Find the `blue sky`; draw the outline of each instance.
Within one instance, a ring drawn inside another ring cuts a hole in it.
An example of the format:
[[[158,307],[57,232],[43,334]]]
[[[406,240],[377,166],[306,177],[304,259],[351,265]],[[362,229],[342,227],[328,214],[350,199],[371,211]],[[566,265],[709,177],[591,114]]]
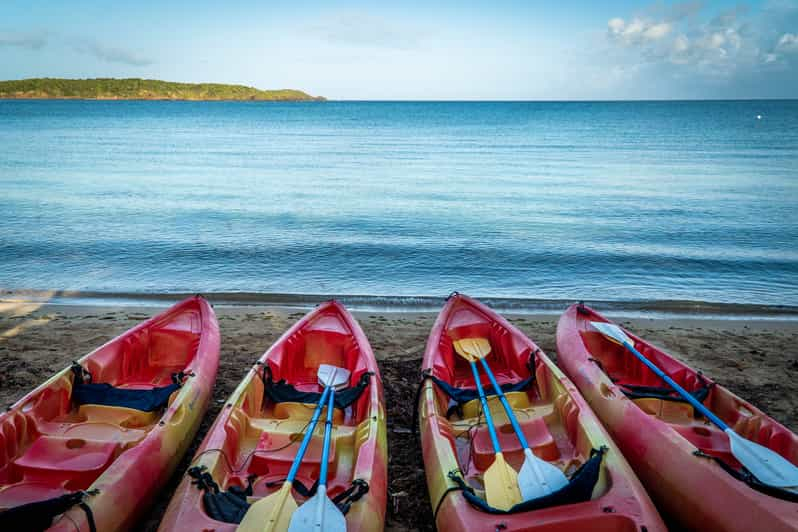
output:
[[[234,0],[223,2],[201,0],[122,3],[102,1],[4,0],[0,13],[0,79],[35,77],[143,77],[178,81],[240,83],[263,88],[296,88],[335,99],[601,99],[798,97],[798,0],[777,0],[761,2],[513,2],[509,1],[395,2],[326,2]]]

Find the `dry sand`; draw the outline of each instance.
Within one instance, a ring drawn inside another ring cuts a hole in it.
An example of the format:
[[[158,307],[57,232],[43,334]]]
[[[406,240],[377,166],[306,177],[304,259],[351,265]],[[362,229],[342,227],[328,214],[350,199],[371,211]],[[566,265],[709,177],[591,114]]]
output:
[[[798,322],[688,319],[621,319],[631,330],[662,347],[763,409],[793,430],[798,430]],[[433,530],[420,452],[411,431],[412,403],[426,339],[435,316],[430,314],[356,312],[380,363],[385,387],[389,435],[389,493],[388,528],[395,530]],[[47,305],[0,302],[0,404],[9,405],[62,367],[161,309],[137,307]],[[221,362],[213,402],[191,450],[143,523],[143,530],[155,530],[174,490],[183,475],[189,459],[225,400],[252,364],[285,329],[303,315],[304,311],[271,307],[216,307],[222,338]],[[515,316],[510,320],[538,343],[552,358],[556,358],[555,333],[557,316]]]

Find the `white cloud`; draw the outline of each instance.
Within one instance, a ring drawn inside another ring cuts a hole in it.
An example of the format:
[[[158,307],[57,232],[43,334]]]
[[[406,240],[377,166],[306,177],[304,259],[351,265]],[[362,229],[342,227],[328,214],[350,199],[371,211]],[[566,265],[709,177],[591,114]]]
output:
[[[645,29],[643,33],[644,37],[650,40],[658,40],[665,37],[670,33],[671,29],[671,25],[668,23],[657,23],[659,24],[654,24]]]
[[[777,52],[787,53],[798,52],[798,35],[791,33],[786,33],[781,36],[775,48]]]
[[[613,18],[608,21],[608,33],[610,38],[625,45],[632,45],[657,41],[667,36],[670,32],[672,28],[670,23],[666,22],[654,22],[636,17],[627,23],[623,18]]]
[[[760,50],[757,35],[747,31],[747,25],[740,20],[741,9],[724,12],[707,22],[701,23],[697,17],[697,8],[692,5],[678,11],[675,15],[668,13],[662,14],[660,19],[637,16],[627,23],[622,18],[613,18],[608,23],[609,40],[639,53],[640,60],[647,63],[664,63],[685,68],[691,67],[698,72],[714,76],[730,76],[739,68],[748,66],[752,63],[761,63],[767,60]]]

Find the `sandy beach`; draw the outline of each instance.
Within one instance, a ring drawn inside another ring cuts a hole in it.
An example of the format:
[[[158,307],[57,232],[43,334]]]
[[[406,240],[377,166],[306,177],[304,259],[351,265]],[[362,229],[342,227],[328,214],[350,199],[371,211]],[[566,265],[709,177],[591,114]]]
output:
[[[792,430],[798,430],[798,354],[795,347],[798,336],[798,321],[692,319],[652,319],[637,318],[618,320],[633,331],[667,350],[760,407]],[[412,434],[411,417],[413,398],[427,336],[435,317],[435,313],[377,312],[356,312],[356,316],[368,336],[381,367],[388,413],[389,479],[388,530],[432,530],[433,526],[420,454]],[[0,303],[0,404],[9,405],[65,365],[158,311],[154,308],[125,306],[51,305],[7,300]],[[225,400],[251,365],[286,328],[304,314],[304,310],[262,306],[216,306],[222,337],[221,361],[213,401],[191,450],[143,522],[143,530],[156,530],[161,517],[196,448]],[[555,339],[556,315],[511,315],[511,321],[538,343],[552,358],[556,358]]]

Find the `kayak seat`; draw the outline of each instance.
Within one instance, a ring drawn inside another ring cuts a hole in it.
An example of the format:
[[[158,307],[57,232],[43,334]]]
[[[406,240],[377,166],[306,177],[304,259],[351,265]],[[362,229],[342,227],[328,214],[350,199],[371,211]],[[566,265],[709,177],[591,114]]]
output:
[[[78,364],[74,362],[71,368],[74,376],[71,397],[73,402],[78,405],[100,405],[112,407],[120,407],[148,412],[160,410],[167,406],[173,393],[180,388],[183,377],[182,373],[171,374],[172,383],[165,386],[155,387],[126,384],[121,386],[114,386],[108,383],[96,383],[90,381],[91,374]],[[88,376],[89,382],[86,382]]]
[[[519,420],[523,432],[533,452],[539,457],[548,461],[557,461],[560,457],[560,453],[556,445],[555,440],[543,418],[537,418],[529,420]],[[495,454],[487,428],[483,426],[477,430],[471,440],[471,454],[477,468],[484,471],[492,464],[495,458]],[[503,453],[509,462],[520,464],[524,461],[524,451],[510,423],[498,426],[497,435]]]
[[[72,490],[85,489],[108,467],[120,451],[120,443],[96,441],[59,436],[41,436],[32,443],[23,454],[12,462],[14,468],[24,481],[38,481],[57,486],[62,485]]]
[[[167,386],[142,389],[136,389],[116,387],[106,383],[90,383],[86,384],[76,384],[73,389],[73,399],[77,405],[100,405],[112,407],[120,407],[148,412],[158,411],[167,406],[172,394],[180,388],[179,384],[174,383]]]
[[[37,432],[42,435],[58,437],[80,438],[93,441],[115,442],[127,448],[143,439],[158,419],[158,412],[146,412],[120,407],[111,407],[99,405],[81,405],[78,409],[50,421],[35,420]]]

